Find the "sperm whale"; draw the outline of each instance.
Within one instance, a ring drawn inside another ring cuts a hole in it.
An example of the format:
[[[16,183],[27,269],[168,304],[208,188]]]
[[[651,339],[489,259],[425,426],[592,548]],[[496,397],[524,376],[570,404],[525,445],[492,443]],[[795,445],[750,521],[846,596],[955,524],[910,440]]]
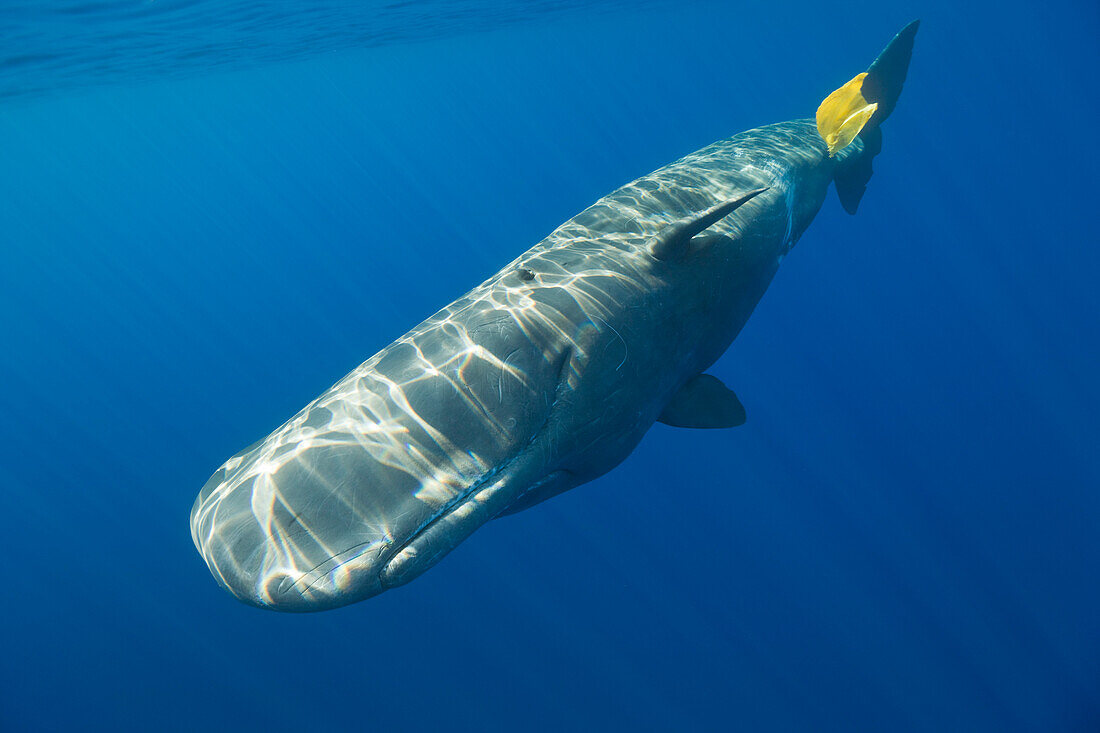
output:
[[[745,422],[745,410],[735,393],[706,370],[725,352],[746,322],[786,256],[811,223],[833,183],[846,210],[855,214],[881,147],[881,124],[893,110],[907,75],[917,25],[915,21],[899,32],[871,66],[822,101],[815,118],[762,126],[721,140],[625,185],[573,217],[476,288],[448,305],[360,365],[270,435],[228,459],[201,489],[190,514],[193,541],[218,583],[243,602],[281,611],[320,611],[363,600],[421,575],[490,519],[525,509],[604,474],[622,462],[656,421],[685,428],[727,428]]]

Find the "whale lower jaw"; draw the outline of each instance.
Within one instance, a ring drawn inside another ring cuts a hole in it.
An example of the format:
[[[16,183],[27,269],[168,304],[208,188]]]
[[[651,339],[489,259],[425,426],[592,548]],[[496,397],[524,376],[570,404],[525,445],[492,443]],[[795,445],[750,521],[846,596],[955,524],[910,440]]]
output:
[[[478,528],[498,514],[512,501],[506,480],[496,480],[492,484],[472,490],[469,496],[442,510],[396,548],[383,542],[357,545],[333,555],[307,573],[294,576],[282,576],[272,592],[261,591],[255,599],[243,598],[248,602],[275,610],[296,612],[326,610],[367,599],[393,587],[407,583],[431,567]]]
[[[503,477],[489,485],[476,491],[468,498],[434,519],[410,539],[387,563],[379,573],[382,588],[387,589],[407,583],[433,566],[455,547],[466,539],[478,528],[501,513],[524,496],[552,482],[557,482],[568,474],[563,471],[556,471],[524,487],[522,491],[517,492],[515,478]]]
[[[498,480],[490,485],[475,491],[471,496],[436,517],[406,542],[383,567],[378,575],[382,589],[387,589],[407,583],[437,563],[442,557],[467,538],[478,528],[497,515],[514,499],[505,480]]]
[[[396,550],[382,542],[365,543],[345,550],[331,557],[307,573],[267,578],[254,597],[248,597],[227,586],[228,590],[250,604],[277,611],[306,612],[327,610],[364,600],[412,580],[433,566],[480,527],[503,512],[507,507],[530,493],[569,476],[566,471],[556,471],[535,481],[525,481],[526,475],[500,474],[488,484],[473,490],[469,496],[444,510],[416,532]],[[384,562],[378,570],[380,559]]]

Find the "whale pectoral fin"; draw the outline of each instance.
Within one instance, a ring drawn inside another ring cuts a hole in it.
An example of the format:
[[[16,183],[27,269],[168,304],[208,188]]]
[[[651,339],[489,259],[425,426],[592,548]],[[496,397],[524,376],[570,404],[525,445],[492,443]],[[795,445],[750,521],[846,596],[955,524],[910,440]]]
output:
[[[745,410],[735,393],[714,376],[707,374],[701,374],[690,380],[673,396],[660,415],[658,421],[674,427],[699,428],[727,428],[742,425],[746,420]]]
[[[650,238],[646,245],[647,250],[652,257],[659,260],[670,260],[681,256],[687,252],[692,238],[767,189],[765,188],[755,189],[737,197],[717,204],[706,209],[678,220],[674,222]]]

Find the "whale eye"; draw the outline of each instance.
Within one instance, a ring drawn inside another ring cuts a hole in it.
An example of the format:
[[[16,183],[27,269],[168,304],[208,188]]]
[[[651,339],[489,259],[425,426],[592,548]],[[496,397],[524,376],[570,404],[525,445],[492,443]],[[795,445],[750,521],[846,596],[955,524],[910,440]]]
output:
[[[526,268],[520,267],[517,271],[520,278],[525,281],[529,281],[533,280],[535,276],[533,272]]]

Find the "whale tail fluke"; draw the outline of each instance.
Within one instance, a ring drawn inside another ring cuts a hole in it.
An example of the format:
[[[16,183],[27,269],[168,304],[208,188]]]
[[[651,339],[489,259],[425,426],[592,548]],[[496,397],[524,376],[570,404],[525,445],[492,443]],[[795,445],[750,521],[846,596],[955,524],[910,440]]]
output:
[[[903,28],[891,41],[869,68],[829,95],[818,108],[816,118],[819,133],[826,142],[829,157],[833,157],[858,137],[863,141],[864,150],[858,157],[839,166],[833,180],[843,207],[849,214],[855,214],[872,172],[872,159],[881,151],[882,137],[879,127],[894,109],[905,81],[920,20],[914,20]]]
[[[877,110],[868,122],[868,127],[877,128],[892,112],[901,93],[906,77],[913,50],[915,37],[921,21],[915,20],[904,27],[891,41],[869,68],[862,89],[863,96],[869,101],[878,105]]]

